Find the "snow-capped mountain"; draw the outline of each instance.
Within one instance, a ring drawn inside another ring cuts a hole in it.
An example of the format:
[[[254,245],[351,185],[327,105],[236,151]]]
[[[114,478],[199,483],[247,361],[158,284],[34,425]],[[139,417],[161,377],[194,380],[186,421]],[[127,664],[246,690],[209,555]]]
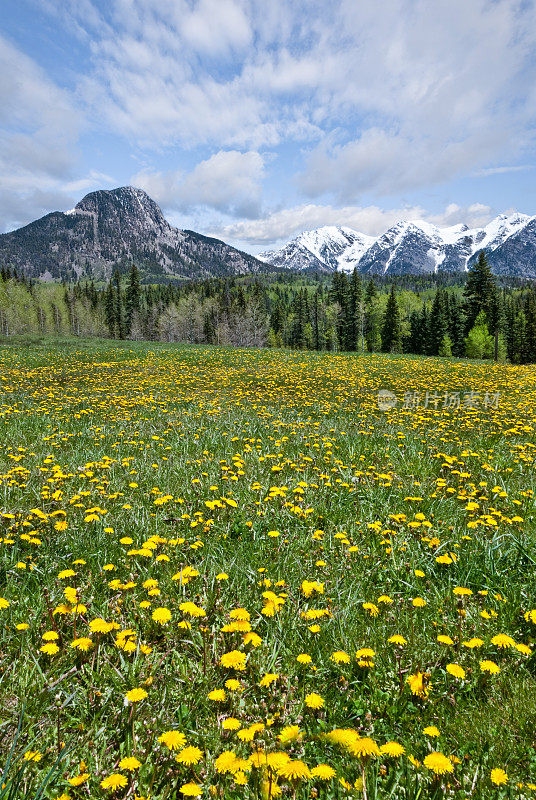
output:
[[[376,238],[346,228],[327,226],[301,234],[278,251],[262,253],[259,258],[274,266],[297,270],[310,270],[327,272],[340,271],[352,272],[356,267],[361,274],[394,275],[466,271],[483,248],[494,272],[536,278],[536,217],[515,213],[498,217],[484,227],[471,229],[466,224],[441,228],[423,220],[399,222]]]
[[[290,242],[279,251],[262,253],[257,257],[275,267],[284,267],[295,270],[336,271],[344,268],[345,259],[351,256],[353,260],[358,259],[375,241],[374,237],[359,233],[347,227],[324,226],[315,230],[305,232]]]

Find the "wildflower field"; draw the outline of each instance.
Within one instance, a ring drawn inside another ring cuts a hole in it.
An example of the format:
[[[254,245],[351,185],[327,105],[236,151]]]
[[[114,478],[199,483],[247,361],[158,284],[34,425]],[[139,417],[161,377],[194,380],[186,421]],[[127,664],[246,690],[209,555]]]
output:
[[[0,713],[0,798],[323,798],[536,797],[536,584],[535,459],[536,369],[525,367],[397,356],[326,354],[165,346],[152,343],[63,342],[56,345],[1,346]],[[392,391],[399,402],[384,411],[377,405],[378,390]]]

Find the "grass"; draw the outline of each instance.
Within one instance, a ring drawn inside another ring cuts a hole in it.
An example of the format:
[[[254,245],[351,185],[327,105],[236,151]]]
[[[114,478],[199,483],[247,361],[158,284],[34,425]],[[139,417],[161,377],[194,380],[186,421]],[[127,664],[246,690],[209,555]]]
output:
[[[10,797],[266,798],[275,797],[457,798],[532,797],[536,789],[535,723],[536,627],[534,486],[536,375],[533,368],[436,359],[180,347],[149,343],[28,339],[0,344],[1,374],[0,427],[3,437],[0,495],[0,765]],[[375,398],[380,388],[392,391],[399,401],[393,409],[381,411]]]

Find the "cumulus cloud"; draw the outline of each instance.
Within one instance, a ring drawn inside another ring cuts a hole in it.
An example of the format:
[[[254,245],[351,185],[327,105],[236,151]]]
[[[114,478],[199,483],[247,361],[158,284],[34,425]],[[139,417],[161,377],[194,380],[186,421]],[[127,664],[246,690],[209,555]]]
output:
[[[144,190],[165,208],[187,212],[202,206],[233,216],[252,217],[260,213],[261,195],[261,182],[264,166],[262,157],[258,152],[252,151],[242,153],[235,150],[218,152],[195,166],[193,170],[185,174],[180,171],[162,172],[141,171],[130,180],[132,184]]]
[[[296,208],[358,209],[388,196],[402,209],[407,193],[444,184],[459,176],[491,176],[519,170],[518,164],[530,164],[535,144],[536,100],[536,3],[517,0],[435,0],[432,14],[429,0],[384,0],[380,9],[374,0],[335,0],[330,4],[312,0],[186,0],[71,0],[67,3],[32,0],[50,12],[69,34],[79,37],[88,54],[89,66],[78,78],[78,101],[99,132],[117,135],[116,146],[124,146],[125,138],[145,164],[155,164],[134,177],[166,207],[178,210],[203,207],[220,214],[245,217],[246,235],[264,241],[276,217],[270,213],[261,221],[261,183],[279,194],[284,205],[291,191]],[[10,132],[0,138],[0,154],[12,187],[24,175],[50,181],[42,190],[57,190],[72,178],[78,114],[69,95],[47,78],[31,60],[17,51],[6,56],[0,91],[0,114],[5,111]],[[174,147],[183,154],[202,146],[214,155],[183,173],[176,170]],[[275,170],[265,155],[276,151],[291,165],[276,187]],[[157,161],[165,154],[171,162],[163,168]],[[265,224],[260,233],[250,234],[257,222]],[[285,232],[292,223],[281,218]]]
[[[0,123],[4,126],[0,136],[0,226],[5,229],[29,220],[51,208],[49,204],[64,201],[69,196],[61,186],[70,175],[76,158],[75,148],[80,124],[80,113],[73,107],[68,93],[56,86],[31,59],[4,38],[0,36]]]
[[[336,207],[329,205],[304,204],[290,208],[275,211],[262,218],[236,222],[218,227],[212,231],[213,235],[249,246],[262,246],[266,249],[271,249],[278,244],[294,237],[305,231],[326,225],[345,226],[366,234],[376,236],[381,234],[399,221],[423,219],[441,227],[463,223],[471,227],[483,226],[493,218],[494,212],[490,207],[480,204],[473,204],[467,207],[450,204],[441,213],[431,214],[419,206],[411,206],[386,210],[374,205],[362,207],[356,206]]]
[[[516,0],[436,0],[432,15],[428,0],[384,0],[380,13],[374,0],[339,0],[330,5],[312,0],[305,10],[302,2],[252,0],[111,0],[109,18],[96,24],[97,4],[87,13],[88,0],[70,4],[70,13],[83,28],[85,15],[92,21],[94,70],[81,86],[87,99],[108,126],[144,143],[193,145],[202,142],[226,147],[257,148],[292,141],[322,141],[311,153],[298,184],[311,198],[329,193],[351,202],[364,191],[387,194],[439,182],[468,170],[491,168],[506,150],[512,159],[532,144],[536,101],[536,59],[536,10],[533,3],[521,4]]]

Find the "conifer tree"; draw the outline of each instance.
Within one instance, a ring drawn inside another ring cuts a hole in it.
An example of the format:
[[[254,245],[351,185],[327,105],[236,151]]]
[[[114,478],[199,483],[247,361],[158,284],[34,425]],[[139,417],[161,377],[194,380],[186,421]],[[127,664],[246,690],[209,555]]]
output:
[[[129,276],[129,281],[126,292],[125,303],[125,323],[127,332],[130,332],[132,324],[132,319],[134,312],[139,312],[140,308],[141,292],[138,268],[133,262]]]
[[[432,306],[428,329],[428,346],[427,350],[430,355],[439,355],[439,351],[444,339],[448,334],[448,307],[447,294],[444,289],[439,288],[436,292]]]
[[[109,281],[105,293],[105,320],[109,333],[110,337],[114,338],[116,330],[116,306],[113,287],[111,281]]]
[[[495,332],[496,328],[496,299],[497,293],[496,282],[488,263],[484,251],[481,251],[476,262],[470,268],[464,290],[464,307],[466,319],[466,329],[467,333],[473,326],[480,312],[485,312],[489,329]]]
[[[115,329],[117,338],[121,339],[125,339],[125,319],[123,301],[120,283],[120,274],[117,268],[113,276],[114,306],[115,304]]]
[[[399,307],[395,291],[395,286],[392,284],[384,316],[381,338],[382,344],[382,351],[398,353],[402,351],[402,331]]]

